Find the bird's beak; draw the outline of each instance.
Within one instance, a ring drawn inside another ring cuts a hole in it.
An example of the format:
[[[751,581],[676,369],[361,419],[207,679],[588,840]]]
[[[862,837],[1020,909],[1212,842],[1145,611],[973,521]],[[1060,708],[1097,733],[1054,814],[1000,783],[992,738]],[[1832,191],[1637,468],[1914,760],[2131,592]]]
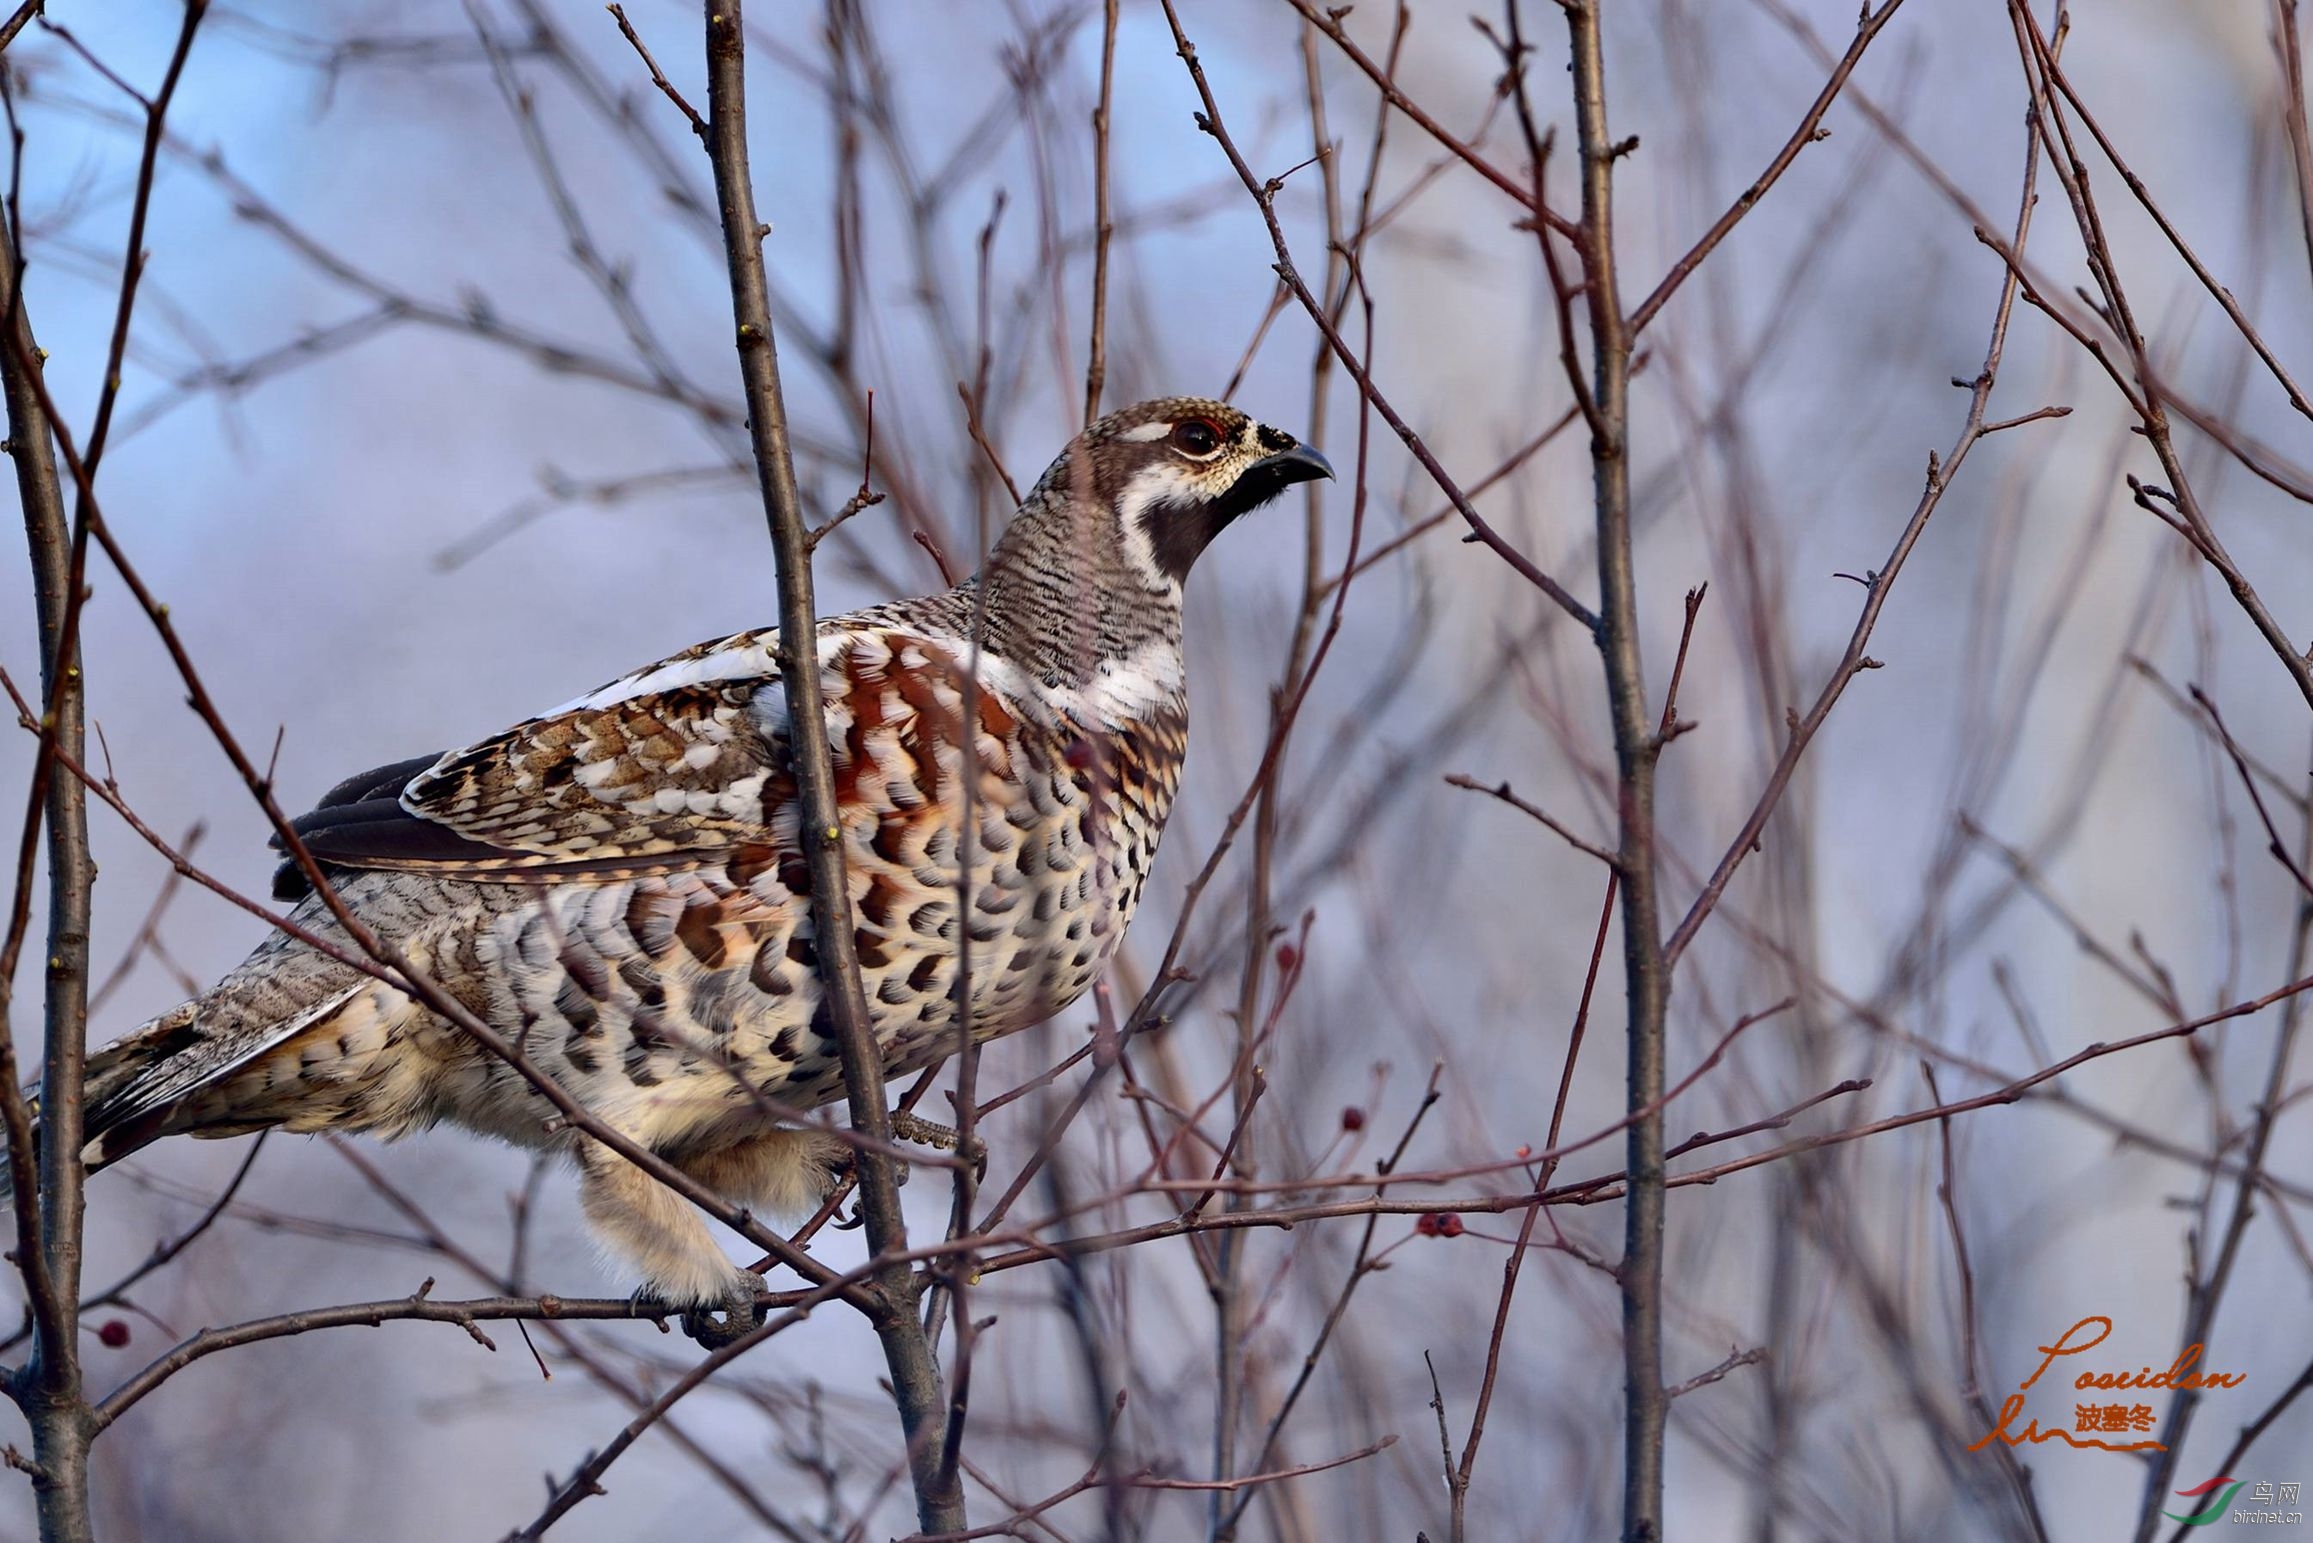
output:
[[[1248,474],[1260,477],[1265,483],[1280,490],[1287,485],[1322,478],[1332,480],[1335,474],[1328,460],[1316,450],[1306,445],[1296,445],[1291,449],[1265,457],[1248,468]]]
[[[1291,485],[1321,478],[1333,478],[1333,470],[1324,456],[1307,446],[1298,444],[1250,463],[1227,492],[1212,503],[1210,532],[1278,498]]]

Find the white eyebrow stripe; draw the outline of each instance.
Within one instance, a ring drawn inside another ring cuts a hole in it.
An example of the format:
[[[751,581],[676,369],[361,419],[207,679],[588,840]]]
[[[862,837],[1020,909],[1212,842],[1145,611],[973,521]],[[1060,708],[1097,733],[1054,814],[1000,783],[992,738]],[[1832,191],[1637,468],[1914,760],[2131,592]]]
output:
[[[1172,427],[1170,423],[1160,421],[1136,426],[1121,433],[1118,438],[1123,441],[1143,443],[1156,441],[1165,437],[1170,433]]]

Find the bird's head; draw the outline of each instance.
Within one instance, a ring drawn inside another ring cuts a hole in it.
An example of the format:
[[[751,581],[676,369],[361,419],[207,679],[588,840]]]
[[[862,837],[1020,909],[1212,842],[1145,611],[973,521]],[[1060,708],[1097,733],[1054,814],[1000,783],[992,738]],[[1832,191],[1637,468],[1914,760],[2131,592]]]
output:
[[[1235,519],[1271,501],[1295,483],[1334,475],[1323,455],[1281,432],[1218,400],[1182,397],[1143,402],[1098,419],[1062,452],[1037,484],[1037,495],[1110,513],[1117,522],[1117,542],[1137,575],[1152,588],[1178,587],[1210,541]]]

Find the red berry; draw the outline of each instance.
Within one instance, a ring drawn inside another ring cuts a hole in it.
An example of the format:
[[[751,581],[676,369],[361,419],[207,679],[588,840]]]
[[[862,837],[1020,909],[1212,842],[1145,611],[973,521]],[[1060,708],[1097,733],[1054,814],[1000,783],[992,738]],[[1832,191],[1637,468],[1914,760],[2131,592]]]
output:
[[[131,1328],[125,1320],[113,1319],[104,1322],[98,1329],[98,1338],[104,1346],[116,1349],[126,1347],[131,1341]]]
[[[1458,1214],[1445,1212],[1423,1213],[1416,1222],[1416,1234],[1427,1237],[1453,1237],[1461,1235],[1464,1229],[1462,1219]]]
[[[1344,1131],[1354,1132],[1362,1130],[1366,1122],[1365,1112],[1357,1106],[1348,1106],[1343,1109],[1341,1116],[1341,1126]]]
[[[1415,1229],[1418,1235],[1428,1237],[1437,1235],[1439,1218],[1438,1213],[1424,1213],[1416,1220]]]
[[[1280,944],[1276,952],[1276,962],[1281,971],[1290,972],[1296,968],[1300,958],[1298,950],[1290,943]]]

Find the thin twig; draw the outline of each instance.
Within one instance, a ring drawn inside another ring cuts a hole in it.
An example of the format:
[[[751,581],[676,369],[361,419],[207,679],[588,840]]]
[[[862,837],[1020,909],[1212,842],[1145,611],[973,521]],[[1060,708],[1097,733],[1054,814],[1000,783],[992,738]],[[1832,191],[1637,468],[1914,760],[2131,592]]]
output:
[[[625,14],[622,5],[614,3],[607,7],[623,35],[641,59],[653,83],[682,113],[694,133],[704,141],[709,137],[708,126],[693,107],[667,79]]]
[[[1490,787],[1464,773],[1450,773],[1443,779],[1451,786],[1485,794],[1518,810],[1546,828],[1573,848],[1606,864],[1611,870],[1620,861],[1615,853],[1578,835],[1539,807],[1518,796],[1506,780]]]
[[[1806,715],[1789,714],[1787,740],[1761,794],[1689,909],[1665,942],[1665,962],[1673,968],[1725,891],[1737,868],[1754,849],[1805,753],[1849,684],[1863,671],[1879,666],[1865,651],[1878,618],[1895,581],[1970,451],[1983,438],[1990,395],[1998,374],[2020,281],[2017,267],[2011,262],[2002,277],[1983,365],[1968,387],[1970,395],[1966,418],[1950,450],[1940,460],[1931,450],[1925,486],[1887,558],[1868,580],[1866,598],[1841,658]],[[2035,116],[2028,130],[2026,161],[2013,237],[2005,250],[2024,251],[2034,206],[2040,139],[2039,121]]]
[[[1826,136],[1820,125],[1872,41],[1891,19],[1903,0],[1885,0],[1875,11],[1867,3],[1858,18],[1858,30],[1801,121],[1765,169],[1674,265],[1631,313],[1628,330],[1634,335],[1644,330],[1669,299],[1784,174],[1802,150]]]
[[[1094,263],[1091,284],[1091,313],[1084,416],[1086,424],[1097,417],[1106,378],[1110,249],[1115,227],[1111,207],[1111,136],[1115,53],[1119,24],[1119,0],[1103,0],[1103,23],[1098,100],[1092,116],[1094,135],[1093,160],[1094,190]]]
[[[1365,365],[1332,324],[1325,306],[1300,277],[1275,211],[1276,181],[1257,178],[1227,131],[1193,44],[1186,38],[1170,0],[1163,0],[1169,25],[1204,106],[1198,124],[1215,139],[1262,212],[1277,257],[1276,270],[1366,398],[1469,525],[1473,534],[1561,609],[1595,634],[1599,619],[1568,590],[1529,559],[1481,517],[1423,440],[1390,405],[1373,381]],[[1302,13],[1322,30],[1327,26],[1310,8]],[[1300,9],[1304,0],[1290,0]]]
[[[1731,1352],[1727,1358],[1710,1369],[1666,1389],[1666,1398],[1673,1400],[1721,1380],[1735,1370],[1769,1360],[1769,1352],[1765,1346]]]

